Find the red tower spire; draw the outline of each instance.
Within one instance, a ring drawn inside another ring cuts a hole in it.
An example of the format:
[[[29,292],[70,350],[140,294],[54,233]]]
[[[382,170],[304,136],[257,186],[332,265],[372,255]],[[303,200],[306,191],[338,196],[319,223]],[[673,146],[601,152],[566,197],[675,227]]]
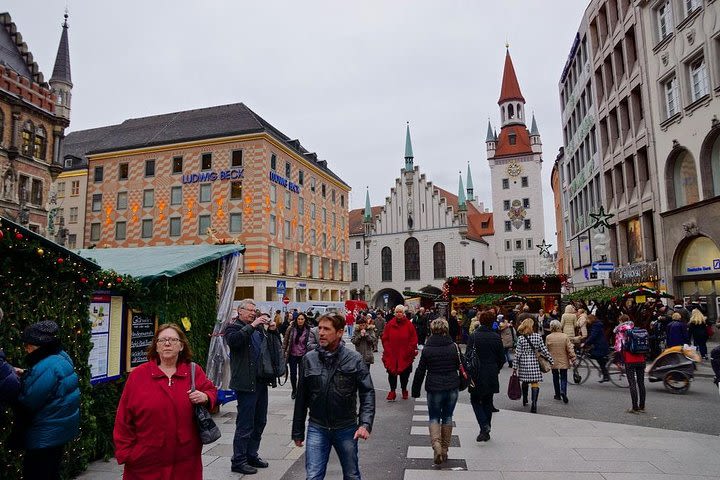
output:
[[[501,90],[500,97],[498,101],[498,104],[511,100],[518,101],[525,103],[525,99],[522,95],[509,52],[507,48],[506,53]]]

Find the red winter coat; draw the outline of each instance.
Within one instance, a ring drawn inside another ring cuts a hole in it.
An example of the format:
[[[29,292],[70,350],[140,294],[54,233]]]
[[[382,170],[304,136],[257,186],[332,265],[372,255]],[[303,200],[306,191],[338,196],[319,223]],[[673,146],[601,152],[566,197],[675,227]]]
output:
[[[123,480],[201,480],[203,468],[201,458],[202,447],[194,420],[193,409],[188,395],[191,385],[190,364],[183,362],[178,364],[170,386],[166,376],[153,360],[136,367],[129,376],[119,403],[113,433],[116,458],[119,464],[125,464]],[[217,398],[217,389],[207,378],[201,367],[196,365],[196,389],[208,394],[211,405],[215,405]]]
[[[382,336],[383,351],[382,360],[387,371],[391,374],[397,375],[405,370],[412,365],[414,359],[417,354],[417,349],[418,341],[415,329],[411,322],[406,317],[399,321],[397,317],[393,317],[385,326]]]

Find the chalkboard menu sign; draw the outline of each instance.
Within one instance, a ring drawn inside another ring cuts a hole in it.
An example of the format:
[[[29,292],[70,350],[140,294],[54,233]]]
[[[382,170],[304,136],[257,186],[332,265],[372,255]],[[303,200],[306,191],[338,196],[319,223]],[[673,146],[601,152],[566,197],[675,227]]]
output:
[[[156,322],[155,317],[131,310],[128,314],[129,318],[128,338],[129,342],[128,357],[128,369],[134,368],[147,361],[147,351],[152,342],[156,326]]]

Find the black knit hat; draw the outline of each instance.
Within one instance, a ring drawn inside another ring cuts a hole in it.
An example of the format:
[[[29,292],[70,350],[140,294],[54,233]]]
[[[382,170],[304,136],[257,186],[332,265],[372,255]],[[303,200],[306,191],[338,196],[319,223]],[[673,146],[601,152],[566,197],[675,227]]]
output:
[[[57,336],[59,328],[56,322],[49,320],[39,322],[35,323],[25,328],[21,337],[22,343],[38,346],[50,345],[57,342]]]

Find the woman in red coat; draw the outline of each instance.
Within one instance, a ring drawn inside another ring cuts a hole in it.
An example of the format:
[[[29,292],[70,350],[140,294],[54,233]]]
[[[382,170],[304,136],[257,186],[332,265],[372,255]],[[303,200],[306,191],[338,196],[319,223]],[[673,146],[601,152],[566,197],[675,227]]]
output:
[[[217,390],[198,364],[195,368],[195,390],[191,391],[190,359],[192,354],[186,337],[180,328],[172,323],[159,326],[148,352],[148,361],[134,369],[128,378],[119,403],[113,433],[116,458],[119,464],[125,464],[123,480],[202,480],[202,468],[201,456],[202,446],[194,419],[193,404],[204,404],[211,408],[217,401]]]
[[[388,373],[388,378],[390,386],[390,391],[387,396],[387,401],[395,401],[396,397],[397,379],[400,375],[402,398],[406,400],[410,397],[407,388],[408,381],[412,368],[413,361],[418,352],[417,348],[418,340],[415,328],[405,314],[405,306],[399,305],[395,307],[395,316],[386,324],[381,338],[384,350],[382,357],[383,363]]]

